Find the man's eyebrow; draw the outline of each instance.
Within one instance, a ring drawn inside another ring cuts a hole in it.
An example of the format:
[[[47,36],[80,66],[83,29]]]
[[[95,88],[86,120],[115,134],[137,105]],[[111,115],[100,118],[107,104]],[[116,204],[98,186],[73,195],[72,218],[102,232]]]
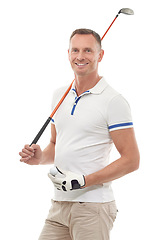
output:
[[[84,50],[92,50],[92,48],[91,47],[88,47],[84,48]]]
[[[79,48],[75,47],[70,48],[73,50],[79,50],[77,49]]]
[[[86,48],[82,48],[85,50],[94,50],[90,47],[84,47]],[[70,49],[74,50],[78,50],[78,47],[73,47]]]

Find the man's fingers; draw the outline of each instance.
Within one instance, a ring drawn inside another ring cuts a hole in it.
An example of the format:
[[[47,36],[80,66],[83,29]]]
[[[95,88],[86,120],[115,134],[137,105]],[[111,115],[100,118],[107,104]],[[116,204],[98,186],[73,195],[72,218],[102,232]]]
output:
[[[21,157],[20,161],[26,163],[30,165],[39,165],[41,160],[42,154],[42,153],[41,149],[39,145],[34,144],[31,146],[30,147],[27,143],[22,150],[23,151],[19,152],[19,154]]]
[[[20,161],[22,162],[26,162],[27,161],[32,157],[34,156],[34,152],[35,152],[33,148],[32,149],[29,145],[25,145],[23,149],[22,148],[22,152],[19,152],[19,154],[21,157]]]
[[[24,148],[23,150],[22,148],[22,153],[23,153],[30,156],[34,156],[34,152],[32,151],[30,151]]]
[[[26,163],[31,157],[29,156],[27,157],[23,157],[19,160],[22,162]]]
[[[34,150],[32,146],[29,146],[28,144],[24,146],[24,150],[25,149],[29,151],[34,152]]]
[[[21,152],[19,152],[19,155],[23,158],[28,157],[28,154]]]
[[[33,149],[33,153],[35,150],[39,150],[40,148],[40,146],[36,144],[32,144],[30,148]]]
[[[21,160],[19,161],[23,161],[31,159],[34,155],[33,156],[26,154],[22,152],[20,152],[19,155],[21,156]]]
[[[48,176],[52,181],[56,178],[53,176],[52,176],[49,172],[48,175]]]

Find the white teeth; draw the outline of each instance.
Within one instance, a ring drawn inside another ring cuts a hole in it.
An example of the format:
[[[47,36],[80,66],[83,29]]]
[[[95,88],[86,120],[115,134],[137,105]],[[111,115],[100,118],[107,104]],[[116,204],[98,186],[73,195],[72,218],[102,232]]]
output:
[[[76,65],[81,66],[87,65],[87,63],[83,64],[80,64],[76,63]]]

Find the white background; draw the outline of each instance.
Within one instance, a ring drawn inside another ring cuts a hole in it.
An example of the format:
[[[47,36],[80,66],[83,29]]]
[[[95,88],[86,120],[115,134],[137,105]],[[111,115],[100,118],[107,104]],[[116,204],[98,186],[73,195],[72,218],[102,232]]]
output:
[[[55,89],[61,86],[70,84],[74,76],[68,61],[67,53],[69,36],[74,29],[83,27],[95,30],[102,36],[120,9],[124,7],[133,8],[135,16],[128,16],[121,14],[108,33],[103,41],[103,48],[105,52],[104,58],[100,65],[100,75],[104,75],[108,82],[127,99],[131,106],[136,136],[141,155],[141,162],[139,170],[113,182],[113,186],[119,213],[111,234],[111,240],[158,239],[158,203],[159,199],[158,188],[159,155],[158,150],[158,104],[159,100],[158,93],[158,56],[159,52],[158,45],[159,40],[158,27],[158,1],[100,0],[96,1],[88,0],[75,1],[71,0],[66,1],[40,0],[1,0],[0,5],[0,107],[1,116],[0,120],[1,156],[0,179],[0,239],[6,240],[11,239],[22,240],[37,240],[40,233],[49,209],[53,190],[52,184],[46,175],[51,166],[28,166],[19,162],[19,154],[24,144],[31,142],[47,118],[50,114],[52,94]],[[50,136],[50,125],[39,141],[42,150],[48,144]],[[115,160],[118,155],[114,149],[110,159]]]

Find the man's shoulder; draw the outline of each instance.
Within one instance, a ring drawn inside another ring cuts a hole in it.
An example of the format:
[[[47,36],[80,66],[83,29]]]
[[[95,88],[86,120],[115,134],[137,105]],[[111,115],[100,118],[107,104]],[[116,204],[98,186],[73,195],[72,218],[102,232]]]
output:
[[[60,96],[63,95],[64,95],[64,94],[68,88],[69,86],[70,85],[67,85],[60,87],[54,90],[53,95],[55,98]]]
[[[107,82],[106,81],[107,84],[103,92],[102,93],[103,97],[108,101],[110,101],[114,98],[118,96],[121,96],[121,93],[120,93]]]

